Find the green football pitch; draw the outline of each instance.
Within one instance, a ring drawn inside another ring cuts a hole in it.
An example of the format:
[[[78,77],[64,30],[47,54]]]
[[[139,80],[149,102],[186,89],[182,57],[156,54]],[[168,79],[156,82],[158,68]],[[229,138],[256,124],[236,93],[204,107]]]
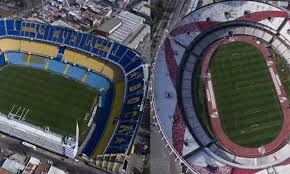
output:
[[[249,147],[259,147],[271,142],[279,133],[281,130],[283,122],[283,115],[272,80],[261,52],[253,46],[242,42],[235,42],[221,46],[217,49],[212,58],[210,64],[210,69],[212,76],[214,92],[222,126],[227,136],[234,142],[242,146]]]
[[[98,95],[98,92],[91,88],[77,81],[42,70],[9,65],[0,70],[0,113],[8,114],[12,107],[15,105],[14,114],[19,107],[29,109],[29,111],[25,117],[25,121],[26,121],[35,125],[43,127],[48,126],[51,131],[64,135],[75,135],[75,130],[76,122],[78,121],[81,134],[86,128],[86,124],[89,118],[85,116],[90,113]],[[21,115],[19,111],[17,115]]]

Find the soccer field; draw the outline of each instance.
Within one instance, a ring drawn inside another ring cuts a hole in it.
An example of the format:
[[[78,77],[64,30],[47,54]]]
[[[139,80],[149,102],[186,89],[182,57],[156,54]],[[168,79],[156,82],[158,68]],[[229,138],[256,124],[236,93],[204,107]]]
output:
[[[76,121],[78,121],[80,129],[80,132],[84,131],[86,122],[85,119],[85,115],[90,112],[98,95],[98,92],[91,88],[79,82],[43,70],[33,69],[31,68],[8,65],[0,71],[0,79],[1,83],[0,88],[0,113],[8,114],[14,104],[18,110],[19,107],[29,109],[29,111],[25,118],[25,120],[35,125],[44,127],[45,126],[49,126],[51,131],[65,135],[75,135],[75,131]],[[14,113],[17,111],[14,108]]]
[[[220,117],[224,131],[233,142],[246,147],[259,147],[271,142],[279,133],[281,130],[283,122],[283,115],[272,80],[261,52],[253,46],[242,42],[236,42],[224,45],[217,49],[212,58],[210,65],[210,69],[212,76],[215,95]]]

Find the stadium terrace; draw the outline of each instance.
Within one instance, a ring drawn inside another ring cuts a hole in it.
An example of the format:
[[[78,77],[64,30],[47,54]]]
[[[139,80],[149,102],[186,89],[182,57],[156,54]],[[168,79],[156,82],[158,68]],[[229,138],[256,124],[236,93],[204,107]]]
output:
[[[162,45],[155,61],[153,72],[153,100],[152,105],[157,123],[164,140],[165,146],[178,163],[182,166],[185,173],[220,173],[227,174],[254,173],[260,171],[267,173],[281,169],[289,163],[290,154],[288,121],[289,97],[288,81],[285,74],[289,73],[290,57],[289,47],[290,43],[290,22],[288,10],[267,3],[255,1],[234,1],[220,1],[202,7],[190,13],[179,21],[169,32]]]
[[[104,156],[116,159],[116,164],[111,170],[116,171],[125,157],[130,151],[143,111],[143,103],[147,92],[148,67],[141,59],[138,53],[127,47],[110,40],[65,28],[57,27],[45,24],[26,21],[19,19],[7,19],[0,19],[0,47],[1,51],[0,60],[1,68],[0,73],[7,86],[3,85],[2,91],[6,91],[7,95],[0,103],[5,104],[0,109],[0,131],[7,134],[58,154],[73,158],[78,154],[89,161],[97,167]],[[43,91],[36,87],[43,85]]]

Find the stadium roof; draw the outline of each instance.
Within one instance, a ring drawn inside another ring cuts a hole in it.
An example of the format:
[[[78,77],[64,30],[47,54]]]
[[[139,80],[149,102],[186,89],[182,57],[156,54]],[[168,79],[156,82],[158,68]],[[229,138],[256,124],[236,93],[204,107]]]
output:
[[[118,18],[112,18],[108,20],[104,23],[98,27],[98,30],[103,31],[109,34],[110,34],[116,30],[122,23],[122,20]]]
[[[187,167],[188,171],[195,173],[195,165],[206,168],[206,166],[217,166],[223,163],[222,167],[228,167],[243,164],[245,168],[253,167],[252,169],[260,167],[264,164],[270,165],[272,157],[257,158],[254,162],[247,158],[232,156],[226,152],[216,152],[219,146],[207,147],[199,151],[201,142],[208,141],[208,137],[202,136],[204,129],[201,125],[195,113],[195,109],[192,103],[192,76],[193,66],[196,65],[196,60],[201,57],[202,53],[208,46],[219,38],[223,38],[223,34],[227,35],[229,32],[246,35],[247,34],[266,40],[271,37],[268,31],[276,32],[284,36],[289,28],[289,22],[288,13],[283,9],[263,2],[251,1],[234,1],[216,2],[205,6],[185,16],[178,22],[160,47],[158,58],[155,60],[154,69],[153,105],[158,123],[160,124],[160,128],[166,142],[165,145],[171,148],[170,154],[174,153],[178,161],[182,164]],[[275,48],[281,45],[280,49],[285,52],[290,65],[290,55],[284,44],[275,40],[274,44],[278,44]],[[281,152],[278,160],[274,159],[276,163],[279,159],[285,159],[284,155],[287,148],[280,148]],[[184,157],[189,151],[193,152],[197,149],[198,152],[191,156]],[[224,161],[227,157],[236,163],[228,163]],[[188,60],[183,59],[184,55],[188,53],[192,53],[187,56]],[[250,15],[246,16],[247,11],[250,11]],[[287,43],[289,43],[288,36],[286,36]],[[259,25],[263,29],[257,29]],[[187,123],[183,122],[187,117]],[[193,129],[188,129],[190,125]],[[185,144],[190,144],[185,148]],[[200,162],[205,165],[202,166]],[[240,25],[246,25],[241,27]]]

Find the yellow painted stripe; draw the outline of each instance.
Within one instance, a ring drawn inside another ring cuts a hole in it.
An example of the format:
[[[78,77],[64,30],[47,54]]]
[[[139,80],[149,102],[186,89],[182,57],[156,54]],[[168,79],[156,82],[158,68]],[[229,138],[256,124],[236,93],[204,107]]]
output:
[[[88,74],[89,73],[86,73],[82,78],[82,82],[85,82],[86,78],[87,80]]]
[[[29,54],[26,61],[26,65],[28,65],[30,61],[31,57],[31,54]]]
[[[65,75],[66,75],[70,66],[71,65],[67,64],[65,69],[63,73]]]
[[[4,58],[6,63],[9,64],[9,59],[5,52],[4,53]]]
[[[49,65],[50,60],[48,60],[46,64],[44,69],[47,70]]]
[[[111,112],[109,116],[107,124],[99,143],[98,143],[97,147],[94,151],[93,157],[94,156],[95,158],[95,156],[103,153],[110,140],[110,139],[112,136],[116,126],[118,125],[114,124],[116,118],[117,119],[122,108],[122,104],[123,100],[124,92],[125,85],[124,82],[120,82],[115,85],[115,95]]]
[[[133,143],[132,148],[130,152],[132,154],[134,154],[135,146]]]

